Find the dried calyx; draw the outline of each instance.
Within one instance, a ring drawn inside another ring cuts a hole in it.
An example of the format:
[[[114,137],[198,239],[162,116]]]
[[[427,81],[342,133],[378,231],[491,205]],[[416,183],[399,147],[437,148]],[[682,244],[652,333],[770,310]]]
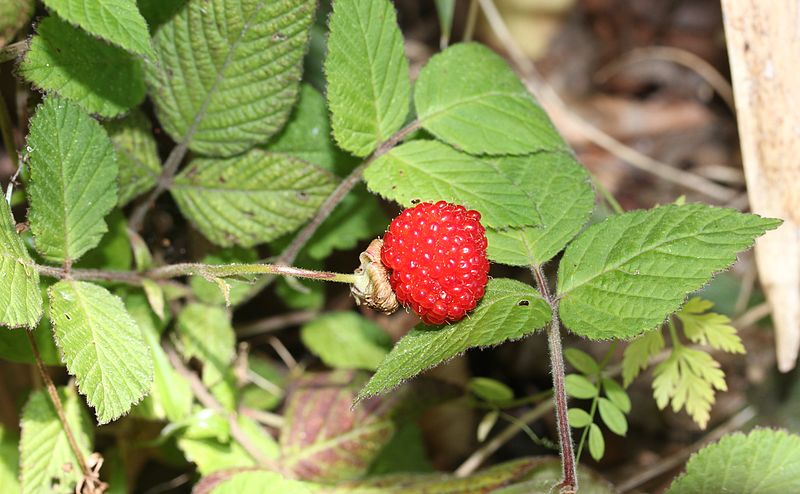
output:
[[[399,306],[398,302],[389,280],[389,273],[381,261],[381,251],[383,243],[382,239],[376,239],[371,242],[366,250],[360,254],[359,259],[361,264],[355,271],[356,280],[351,286],[351,291],[358,305],[364,304],[375,310],[388,314],[395,312]]]

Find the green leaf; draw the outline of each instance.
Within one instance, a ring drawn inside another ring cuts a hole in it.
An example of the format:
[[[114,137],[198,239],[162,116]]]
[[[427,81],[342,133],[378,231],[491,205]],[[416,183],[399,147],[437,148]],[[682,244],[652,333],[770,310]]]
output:
[[[404,381],[473,347],[494,346],[509,340],[519,339],[545,326],[550,319],[550,307],[531,286],[510,279],[496,278],[489,281],[485,295],[476,308],[468,317],[452,325],[432,327],[420,324],[397,343],[366,386],[358,394],[359,401],[369,396],[384,393],[396,387]]]
[[[422,140],[409,142],[393,149],[376,160],[365,170],[364,177],[370,190],[386,198],[394,200],[406,207],[412,206],[416,200],[433,201],[443,200],[464,205],[481,213],[483,225],[498,228],[541,224],[541,219],[531,197],[490,162],[460,152],[439,142]]]
[[[594,207],[595,198],[588,172],[571,154],[560,152],[541,152],[527,156],[506,156],[489,159],[506,176],[525,191],[533,201],[543,224],[539,227],[521,227],[499,230],[491,228],[487,229],[489,259],[499,263],[520,266],[540,265],[552,259],[581,229],[588,219]]]
[[[665,346],[663,335],[660,329],[643,334],[629,343],[624,351],[622,364],[623,384],[627,388],[641,371],[649,367],[650,359],[659,353]]]
[[[146,22],[138,10],[134,0],[43,0],[46,6],[63,19],[82,28],[86,31],[123,48],[133,53],[153,58],[154,53],[150,44],[150,35]]]
[[[0,358],[13,362],[32,364],[36,363],[28,337],[27,331],[31,333],[37,344],[40,355],[45,365],[58,366],[62,365],[58,350],[53,339],[51,324],[47,317],[42,317],[34,328],[23,331],[0,331]],[[49,313],[49,303],[47,297],[47,281],[40,284],[38,288],[40,292],[39,298],[43,306],[43,313]]]
[[[23,326],[34,329],[42,316],[43,310],[42,298],[39,288],[39,275],[21,237],[17,234],[15,228],[16,224],[9,206],[4,197],[0,197],[0,279],[4,280],[4,288],[0,290],[0,325],[14,328]]]
[[[700,288],[717,272],[728,268],[736,259],[736,253],[750,247],[755,239],[766,231],[777,227],[782,222],[728,209],[695,204],[683,206],[668,205],[645,211],[637,211],[615,216],[589,228],[568,246],[559,266],[558,285],[561,320],[574,333],[594,339],[630,338],[661,324],[667,316],[678,309],[687,294]]]
[[[106,122],[104,125],[117,152],[119,175],[118,179],[119,191],[118,205],[123,206],[136,197],[149,190],[154,186],[161,172],[161,162],[158,154],[156,142],[151,129],[151,124],[145,115],[138,109],[134,109],[125,118]]]
[[[27,143],[30,160],[30,181],[27,188],[30,200],[29,224],[34,235],[36,249],[48,260],[55,263],[72,262],[97,245],[108,228],[103,218],[117,203],[117,164],[112,144],[103,128],[71,102],[50,96],[37,110],[32,120]]]
[[[505,384],[496,380],[484,377],[476,377],[469,380],[468,387],[471,392],[485,401],[490,402],[503,402],[513,400],[514,396],[513,390]]]
[[[724,373],[720,368],[720,364],[705,352],[686,347],[675,347],[670,357],[655,368],[653,373],[654,377],[652,385],[657,405],[661,409],[665,408],[671,401],[673,411],[678,412],[683,407],[701,429],[705,429],[710,418],[710,410],[715,398],[714,390],[727,390]]]
[[[306,41],[316,2],[309,0],[213,0],[205,2],[191,1],[156,32],[153,40],[157,62],[146,66],[146,78],[159,121],[167,133],[177,142],[196,152],[216,156],[233,156],[263,142],[282,128],[288,117],[297,95]]]
[[[0,46],[5,46],[11,42],[15,36],[17,32],[29,22],[35,10],[35,0],[2,0],[0,3]]]
[[[782,430],[756,429],[748,434],[736,433],[726,435],[716,443],[706,447],[691,456],[686,466],[686,472],[675,480],[669,488],[666,494],[691,494],[709,492],[751,493],[766,494],[782,494],[792,492],[800,492],[800,437]]]
[[[196,356],[203,364],[203,381],[208,387],[222,380],[234,357],[236,337],[227,312],[221,308],[194,303],[186,306],[178,316],[176,328],[181,341],[183,354],[187,360]]]
[[[317,489],[312,489],[311,485],[300,481],[287,479],[276,473],[265,471],[248,471],[237,473],[227,480],[217,485],[209,494],[253,494],[267,492],[272,492],[284,494],[313,494]]]
[[[328,52],[324,66],[327,77],[327,97],[332,116],[333,134],[339,146],[357,156],[367,156],[397,131],[403,124],[408,113],[410,98],[410,86],[407,60],[404,54],[403,39],[397,23],[394,6],[387,0],[335,0],[329,23],[330,33],[327,46]]]
[[[615,380],[608,378],[602,378],[602,385],[607,398],[621,411],[628,414],[631,410],[631,402],[629,397],[625,390]]]
[[[598,390],[596,386],[584,376],[577,374],[570,374],[566,376],[565,381],[566,391],[569,396],[580,399],[589,399],[593,398],[598,394]]]
[[[595,424],[593,423],[589,425],[588,443],[588,447],[590,454],[595,461],[599,461],[604,456],[605,444],[601,429]]]
[[[0,486],[2,486],[10,492],[21,492],[19,481],[19,440],[1,426],[0,427]]]
[[[40,390],[31,395],[23,410],[21,422],[20,462],[22,494],[52,493],[65,494],[75,493],[74,486],[82,476],[78,463],[50,398],[45,390]],[[90,421],[75,392],[68,388],[59,388],[58,393],[64,409],[64,413],[78,445],[86,458],[92,450],[93,429]]]
[[[585,352],[576,348],[568,348],[564,350],[564,356],[569,363],[579,372],[587,376],[594,376],[600,372],[600,368],[595,359]]]
[[[91,283],[65,280],[57,283],[48,290],[50,301],[50,317],[54,330],[54,336],[62,354],[62,358],[70,373],[76,377],[80,392],[86,395],[88,404],[95,408],[97,420],[101,424],[107,423],[125,414],[149,392],[153,381],[153,364],[139,328],[127,311],[120,298],[113,295],[104,288]]]
[[[565,144],[542,109],[502,58],[483,45],[472,43],[459,43],[432,57],[421,71],[415,86],[415,103],[418,117],[424,128],[443,141],[472,154],[527,154],[540,151],[566,149]]]
[[[568,418],[570,426],[574,428],[583,428],[587,426],[592,423],[592,419],[591,415],[584,410],[579,408],[570,408],[568,411]]]
[[[98,245],[84,254],[74,266],[76,268],[90,268],[117,271],[130,271],[133,258],[133,254],[128,233],[127,219],[119,209],[114,209],[107,215],[106,220],[108,227],[108,232],[104,234]]]
[[[614,405],[611,401],[605,398],[601,397],[598,404],[600,416],[608,428],[617,435],[624,436],[626,435],[628,428],[627,420],[621,410]]]
[[[287,379],[278,364],[270,360],[258,356],[250,355],[248,359],[249,366],[248,373],[249,384],[242,388],[240,405],[259,410],[272,410],[278,407],[282,402]]]
[[[319,317],[301,328],[301,338],[306,347],[314,354],[321,358],[324,363],[333,368],[375,370],[387,354],[391,346],[391,339],[381,328],[367,319],[353,312],[332,312]]]
[[[149,29],[151,33],[155,32],[161,25],[168,21],[186,4],[188,0],[137,0],[138,9],[147,22]]]
[[[114,117],[139,104],[145,95],[144,73],[139,61],[132,55],[122,49],[104,42],[54,16],[49,16],[38,24],[37,33],[30,42],[30,48],[20,66],[21,74],[39,88],[48,92],[52,92],[77,103],[87,111],[106,117]]]
[[[697,297],[692,297],[676,315],[682,322],[684,334],[690,341],[704,345],[708,344],[713,348],[725,351],[729,353],[744,354],[745,349],[740,337],[736,334],[736,330],[731,324],[730,318],[724,315],[707,311],[713,307],[713,303]]]
[[[270,153],[255,149],[243,155],[226,159],[195,159],[175,180],[171,192],[181,210],[210,241],[222,246],[240,245],[248,247],[269,241],[294,230],[311,217],[333,189],[336,179],[328,172],[287,155]]]
[[[348,171],[346,166],[352,159],[337,148],[332,142],[329,118],[325,98],[309,84],[302,84],[297,103],[285,127],[267,144],[261,147],[268,151],[289,154],[332,172]]]
[[[257,263],[259,254],[253,249],[247,249],[239,247],[231,247],[206,256],[202,259],[203,264],[212,265]],[[224,305],[226,301],[224,296],[220,289],[219,285],[200,276],[191,276],[190,283],[192,290],[201,302],[212,305]],[[247,299],[252,289],[252,283],[243,280],[231,279],[225,280],[229,287],[229,300],[232,305],[237,305]]]
[[[370,466],[368,477],[390,474],[409,472],[426,473],[434,471],[427,454],[423,432],[415,422],[406,422],[401,425]]]

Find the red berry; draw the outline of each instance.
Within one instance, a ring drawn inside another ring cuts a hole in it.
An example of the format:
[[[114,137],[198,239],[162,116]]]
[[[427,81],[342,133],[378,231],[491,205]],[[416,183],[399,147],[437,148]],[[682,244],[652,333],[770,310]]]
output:
[[[421,203],[405,210],[393,220],[383,240],[381,260],[390,271],[390,283],[399,302],[415,311],[426,324],[435,325],[458,321],[474,308],[483,295],[488,279],[489,263],[486,255],[487,241],[484,228],[480,223],[480,212],[466,209],[462,206],[440,201],[436,203]]]

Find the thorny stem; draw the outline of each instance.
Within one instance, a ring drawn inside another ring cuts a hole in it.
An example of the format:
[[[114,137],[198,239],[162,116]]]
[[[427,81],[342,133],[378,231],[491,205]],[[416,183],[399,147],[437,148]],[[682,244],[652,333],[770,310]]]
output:
[[[31,331],[24,330],[30,343],[36,362],[39,373],[44,383],[50,398],[66,436],[70,447],[74,455],[77,460],[81,471],[86,479],[92,478],[92,473],[75,438],[74,434],[67,420],[62,403],[59,396],[55,385],[47,372],[36,342]]]
[[[568,420],[568,413],[567,397],[565,385],[565,367],[562,349],[560,331],[560,322],[558,314],[558,301],[551,296],[545,276],[540,267],[531,267],[540,292],[551,308],[551,322],[547,331],[553,381],[554,398],[556,410],[556,417],[559,435],[559,443],[562,460],[562,479],[559,485],[561,494],[569,494],[577,492],[577,486],[576,465],[571,432]]]

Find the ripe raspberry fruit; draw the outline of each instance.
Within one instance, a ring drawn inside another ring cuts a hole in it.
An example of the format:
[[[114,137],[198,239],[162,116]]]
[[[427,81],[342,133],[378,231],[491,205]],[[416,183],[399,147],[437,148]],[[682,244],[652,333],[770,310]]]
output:
[[[486,253],[487,241],[484,228],[480,223],[480,212],[466,209],[462,206],[440,201],[436,203],[421,203],[405,210],[393,220],[383,239],[381,254],[382,263],[390,270],[390,283],[399,302],[409,307],[420,316],[426,324],[435,325],[461,320],[477,303],[483,296],[488,279],[489,264]]]

